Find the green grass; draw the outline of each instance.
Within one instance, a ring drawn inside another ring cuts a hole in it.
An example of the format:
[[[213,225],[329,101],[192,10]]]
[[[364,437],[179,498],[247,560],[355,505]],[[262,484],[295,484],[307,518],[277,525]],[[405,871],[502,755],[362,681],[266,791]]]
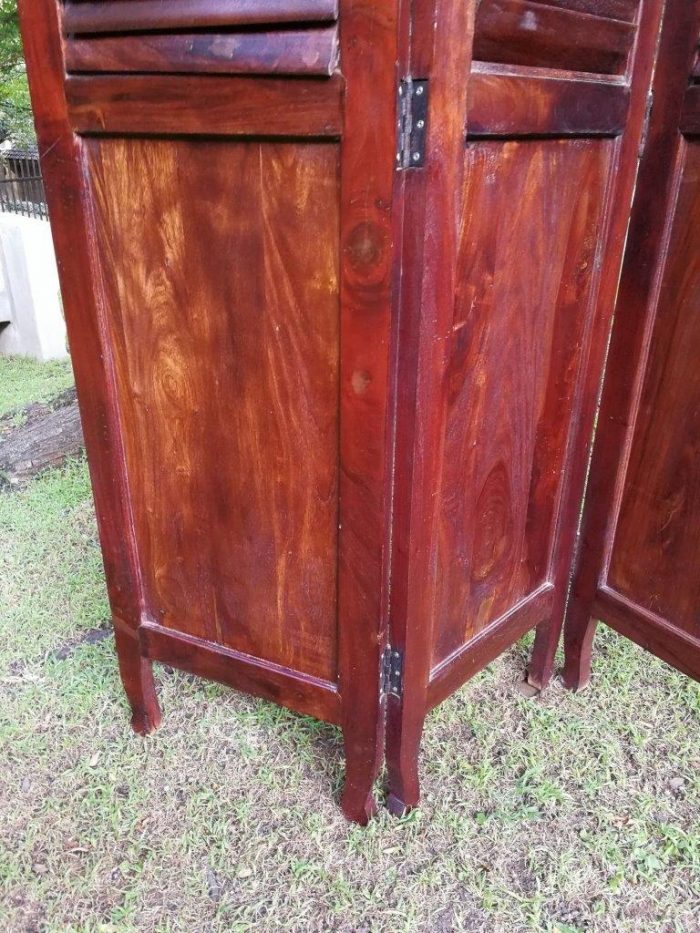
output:
[[[65,360],[41,363],[30,358],[20,357],[0,357],[0,416],[15,411],[32,403],[47,401],[52,397],[73,384],[73,376],[70,360]]]
[[[163,931],[453,931],[579,931],[694,931],[700,929],[700,687],[605,629],[596,642],[594,679],[588,691],[575,697],[556,685],[541,698],[526,700],[517,690],[530,642],[518,644],[429,717],[423,746],[423,807],[400,821],[383,814],[365,830],[345,823],[334,800],[343,778],[338,730],[248,697],[158,666],[157,679],[165,717],[160,731],[144,741],[130,731],[111,638],[85,640],[86,634],[107,625],[108,613],[85,464],[76,460],[17,491],[0,493],[0,851],[0,929],[10,931]]]

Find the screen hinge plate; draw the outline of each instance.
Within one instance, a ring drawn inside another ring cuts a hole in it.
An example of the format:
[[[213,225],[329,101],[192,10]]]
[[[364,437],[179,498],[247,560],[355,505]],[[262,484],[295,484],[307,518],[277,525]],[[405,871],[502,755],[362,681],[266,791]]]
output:
[[[380,686],[382,695],[400,697],[403,695],[403,653],[397,649],[387,646],[384,650],[382,655],[381,672],[380,676],[381,680]]]
[[[416,79],[409,76],[399,81],[397,112],[397,140],[396,165],[398,170],[417,169],[425,165],[429,84],[427,79]]]

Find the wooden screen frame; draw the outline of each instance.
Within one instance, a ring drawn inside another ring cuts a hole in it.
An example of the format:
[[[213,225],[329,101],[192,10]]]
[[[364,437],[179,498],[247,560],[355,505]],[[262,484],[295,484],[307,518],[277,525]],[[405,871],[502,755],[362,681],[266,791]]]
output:
[[[475,7],[455,0],[416,2],[410,72],[417,77],[429,76],[431,85],[427,170],[406,180],[400,309],[401,353],[398,360],[397,463],[393,534],[390,642],[404,657],[403,695],[387,698],[387,763],[390,811],[401,814],[419,803],[419,748],[426,714],[531,629],[536,628],[536,638],[528,673],[530,683],[542,690],[552,677],[555,651],[560,637],[596,406],[633,192],[663,0],[644,0],[626,77],[607,114],[571,125],[551,106],[549,121],[524,110],[517,115],[533,136],[617,135],[605,206],[602,256],[607,257],[599,278],[574,409],[554,548],[547,581],[527,600],[516,606],[436,672],[432,670],[438,497],[425,492],[439,488],[443,457],[443,428],[447,337],[452,327],[456,286],[460,207],[463,197],[462,153],[469,130],[469,107],[476,95],[477,133],[488,132],[478,94],[488,92],[482,70],[470,68]],[[508,137],[513,128],[495,123],[494,136]],[[566,96],[568,75],[562,74],[557,94]],[[466,49],[453,41],[455,35],[469,35]],[[620,135],[622,107],[628,112],[624,130]],[[443,27],[433,33],[428,25],[437,21]]]
[[[36,124],[89,462],[121,674],[132,709],[134,730],[144,734],[158,726],[161,717],[150,662],[163,661],[343,726],[347,772],[342,807],[349,818],[365,823],[375,807],[371,789],[382,760],[384,716],[380,691],[380,668],[387,627],[391,431],[388,388],[392,317],[396,70],[399,30],[399,0],[379,0],[369,5],[347,0],[340,3],[342,72],[327,78],[266,78],[196,75],[66,75],[59,0],[20,0],[19,10]],[[285,139],[334,141],[341,149],[340,210],[340,508],[338,607],[339,673],[337,684],[321,682],[284,668],[162,628],[147,618],[132,522],[119,399],[109,338],[92,197],[85,167],[84,134]]]
[[[610,346],[581,529],[581,545],[576,562],[565,625],[565,656],[564,683],[572,690],[585,688],[591,676],[591,653],[598,619],[693,678],[700,679],[700,640],[679,630],[659,615],[632,601],[607,580],[625,479],[628,451],[632,442],[659,301],[658,289],[664,272],[685,137],[700,136],[698,88],[688,86],[700,33],[700,4],[695,0],[667,0],[653,87],[653,99],[647,139],[641,164]]]

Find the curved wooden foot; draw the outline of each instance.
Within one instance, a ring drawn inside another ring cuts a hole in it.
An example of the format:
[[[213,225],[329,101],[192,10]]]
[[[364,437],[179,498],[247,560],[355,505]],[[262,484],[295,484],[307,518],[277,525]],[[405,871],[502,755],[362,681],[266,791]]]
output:
[[[342,810],[348,820],[364,825],[377,813],[377,805],[372,791],[381,765],[384,735],[381,718],[376,718],[372,707],[367,721],[363,722],[361,717],[352,717],[348,711],[346,723],[343,728],[346,766],[345,780],[341,801]]]
[[[125,632],[120,624],[115,623],[115,638],[121,678],[132,711],[131,726],[138,735],[146,735],[157,729],[160,724],[162,716],[156,693],[151,662],[143,657],[135,631]]]
[[[592,647],[597,627],[597,620],[591,618],[587,611],[578,607],[574,602],[569,609],[564,632],[565,662],[563,676],[564,685],[570,690],[579,691],[585,688],[589,684],[591,673],[591,657]]]
[[[377,805],[372,791],[363,796],[363,792],[350,787],[346,782],[341,801],[341,806],[346,819],[364,826],[377,814]]]
[[[554,670],[554,660],[561,632],[561,616],[560,612],[554,612],[551,617],[538,625],[536,629],[535,641],[527,671],[527,682],[533,687],[540,691],[544,690],[550,683]]]
[[[424,700],[422,706],[414,705],[414,716],[409,715],[408,706],[404,700],[404,705],[389,709],[387,729],[387,746],[386,755],[388,778],[388,794],[386,802],[387,807],[393,815],[402,816],[417,806],[420,801],[419,752],[424,720]]]

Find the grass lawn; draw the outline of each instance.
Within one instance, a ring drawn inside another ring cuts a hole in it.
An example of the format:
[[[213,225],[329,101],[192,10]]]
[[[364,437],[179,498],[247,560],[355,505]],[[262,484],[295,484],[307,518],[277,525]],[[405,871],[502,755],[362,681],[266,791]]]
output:
[[[159,666],[155,669],[165,717],[159,733],[143,741],[131,732],[108,627],[108,612],[86,467],[82,460],[45,474],[23,490],[0,494],[0,931],[317,931],[624,931],[700,931],[700,687],[605,629],[596,642],[594,679],[587,693],[574,697],[556,684],[541,699],[525,699],[517,689],[530,641],[520,643],[429,716],[423,755],[424,805],[402,821],[383,814],[365,830],[345,823],[334,801],[342,780],[341,740],[336,729]],[[68,368],[0,360],[0,413],[64,388]]]

